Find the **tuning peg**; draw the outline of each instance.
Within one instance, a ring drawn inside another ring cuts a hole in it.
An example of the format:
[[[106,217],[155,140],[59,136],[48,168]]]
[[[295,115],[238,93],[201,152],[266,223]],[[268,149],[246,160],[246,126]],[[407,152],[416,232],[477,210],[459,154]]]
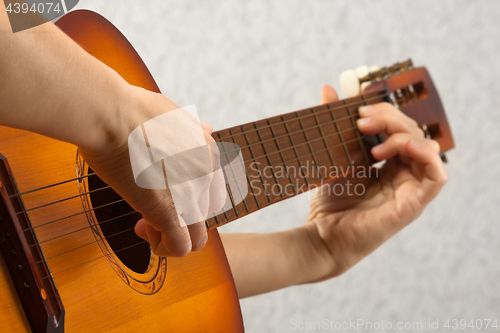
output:
[[[365,65],[357,67],[354,71],[359,79],[366,77],[369,73],[369,69],[368,66]]]
[[[363,75],[363,77],[369,77],[369,75],[376,72],[380,70],[380,67],[378,66],[372,66],[368,67],[366,66],[361,66],[356,69],[357,73],[358,75],[358,73]],[[368,80],[363,82],[362,81],[360,89],[362,93],[371,83],[373,82]]]
[[[370,81],[365,81],[367,82],[362,82],[361,85],[360,89],[362,93],[372,82]]]
[[[354,70],[345,70],[340,76],[340,83],[342,90],[346,96],[347,98],[352,97],[359,95],[360,91],[360,83],[359,79]]]

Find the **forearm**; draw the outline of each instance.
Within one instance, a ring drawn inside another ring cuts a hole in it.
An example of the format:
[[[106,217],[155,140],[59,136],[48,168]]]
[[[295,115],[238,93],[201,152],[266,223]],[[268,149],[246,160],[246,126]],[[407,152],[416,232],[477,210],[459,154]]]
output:
[[[77,145],[89,151],[94,151],[102,148],[103,143],[112,141],[120,118],[116,116],[121,104],[125,103],[127,84],[118,74],[86,52],[50,22],[31,29],[13,34],[10,28],[3,1],[0,8],[0,125],[18,128],[35,132]]]
[[[318,259],[314,255],[314,240],[306,227],[301,227],[290,230],[266,234],[254,234],[220,233],[236,286],[240,298],[251,296],[299,284],[315,281],[320,273],[318,269]]]

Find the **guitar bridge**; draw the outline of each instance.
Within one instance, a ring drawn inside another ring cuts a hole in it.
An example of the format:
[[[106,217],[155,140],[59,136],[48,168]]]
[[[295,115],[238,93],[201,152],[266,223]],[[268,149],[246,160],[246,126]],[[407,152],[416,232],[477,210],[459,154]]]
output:
[[[0,154],[0,249],[21,303],[33,332],[38,333],[44,332],[57,333],[64,332],[64,309],[60,298],[31,225],[27,216],[10,168],[6,158]]]

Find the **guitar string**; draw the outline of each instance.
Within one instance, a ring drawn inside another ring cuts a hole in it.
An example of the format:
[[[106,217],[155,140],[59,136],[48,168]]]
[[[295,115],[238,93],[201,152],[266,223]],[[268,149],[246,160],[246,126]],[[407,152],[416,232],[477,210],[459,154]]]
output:
[[[45,277],[43,278],[47,278],[71,269],[102,258],[106,257],[107,255],[116,253],[133,247],[137,246],[146,242],[145,240],[140,242],[126,247],[113,252],[109,252],[108,254],[92,259],[80,264],[68,268]],[[297,158],[292,160],[286,161],[288,162],[294,161],[304,157],[313,155],[320,152],[334,148],[338,146],[345,146],[345,144],[356,141],[360,141],[365,136],[363,135],[359,136],[359,134],[356,139],[345,141],[341,144],[339,144],[317,151],[311,151],[311,153]],[[80,246],[76,248],[59,254],[46,259],[42,261],[37,262],[37,264],[46,261],[55,257],[78,249],[99,241],[94,241],[94,242]],[[131,230],[135,228],[129,228],[103,238],[107,239],[116,235],[117,235]],[[133,211],[114,218],[109,220],[113,220],[127,215],[133,214],[138,212]],[[338,134],[338,135],[347,129],[343,130],[333,134],[333,135]],[[86,194],[99,190],[103,190],[104,188],[95,190],[91,191]],[[335,160],[339,158],[344,158],[345,156],[339,157],[333,159]],[[267,155],[275,154],[279,152],[274,152]],[[354,127],[348,129],[355,129],[358,127],[354,126]],[[304,133],[307,129],[311,129],[311,127],[303,130]],[[85,195],[85,193],[82,194],[74,197]],[[318,138],[323,140],[326,137]],[[283,150],[289,149],[295,147],[290,147]],[[62,237],[65,235],[61,235],[56,238]],[[223,139],[232,138],[230,137],[226,137]],[[286,162],[283,160],[284,166]],[[88,174],[87,177],[92,175]],[[263,155],[258,157],[264,157]],[[245,134],[244,132],[240,134]],[[292,132],[288,134],[293,134]],[[83,229],[90,228],[87,227]],[[341,119],[337,119],[337,121],[339,120]],[[98,207],[94,209],[98,209]],[[45,242],[50,240],[46,240]],[[34,246],[34,244],[30,246]],[[293,119],[296,120],[297,118]],[[352,117],[347,118],[353,118]],[[106,187],[109,188],[109,186]],[[334,121],[335,123],[335,118]],[[272,124],[275,125],[277,124]],[[322,179],[321,175],[320,176]],[[105,206],[107,205],[102,205]]]
[[[38,264],[43,262],[47,262],[52,259],[57,257],[85,247],[93,244],[102,241],[102,239],[94,241],[79,246],[75,248],[56,254],[43,260],[38,261],[34,264]],[[54,275],[85,264],[107,256],[108,255],[103,255],[98,257],[79,264],[65,269],[49,275],[50,276]],[[144,240],[143,241],[131,245],[121,249],[108,253],[111,254],[116,253],[139,245],[148,242]],[[106,240],[116,235],[121,234],[125,232],[133,230],[136,227],[132,227],[126,229],[104,237]],[[99,225],[114,219],[117,219],[124,216],[133,214],[139,212],[135,211],[130,212],[109,220],[99,223]],[[60,236],[40,242],[38,244],[46,242],[58,238],[65,236],[66,235],[60,235]],[[94,226],[89,226],[76,231],[70,232],[72,233],[93,227]],[[338,157],[333,160],[339,159],[344,157]],[[37,244],[33,244],[29,246],[35,246]],[[44,277],[47,278],[48,276]]]
[[[59,235],[55,237],[44,240],[40,242],[37,242],[33,244],[29,245],[29,247],[37,246],[38,245],[63,237],[94,227],[95,226],[88,226],[83,228],[82,228],[69,232],[68,233]],[[101,225],[115,220],[124,217],[135,214],[140,212],[133,210],[129,212],[109,219],[102,222],[99,222],[99,225]],[[133,228],[129,229],[123,230],[117,233],[121,233],[130,230],[134,229]],[[111,234],[108,238],[115,235],[115,234]]]
[[[258,131],[264,129],[269,128],[273,126],[290,123],[297,120],[328,112],[336,111],[342,109],[348,108],[350,106],[356,105],[360,103],[365,103],[372,100],[382,98],[388,96],[387,92],[368,98],[364,98],[361,100],[354,102],[345,104],[332,108],[328,107],[330,105],[334,103],[324,104],[327,108],[324,110],[291,119],[261,127],[248,130],[244,132],[232,134],[223,138],[219,138],[219,140],[232,139],[236,136],[240,135],[244,135],[250,132]],[[65,184],[69,182],[76,181],[85,178],[94,174],[96,174],[92,173],[87,175],[74,178],[45,186],[35,189],[15,194],[9,196],[9,198],[20,196],[31,193],[47,189],[53,187]],[[299,133],[303,133],[308,130],[314,128],[325,125],[334,124],[342,120],[350,119],[359,115],[359,113],[353,113],[348,116],[335,119],[331,122],[324,123],[316,125],[313,127],[306,128],[296,132],[289,134]],[[260,142],[248,146],[240,147],[241,149],[261,144]],[[309,110],[308,108],[303,110]],[[245,124],[240,126],[247,125]]]
[[[284,165],[287,161],[289,163],[296,160],[319,153],[323,151],[331,149],[341,145],[343,146],[347,143],[362,140],[360,139],[365,136],[359,136],[355,139],[346,141],[341,144],[339,144],[317,151],[311,151],[311,153],[297,158],[292,160],[283,161]],[[304,132],[307,130],[321,126],[327,124],[323,123],[324,124],[318,124],[315,126],[306,128],[300,131],[290,132],[292,133],[287,133],[287,136],[298,133]],[[75,198],[89,193],[90,193],[109,188],[109,185],[104,188],[93,190],[67,199]],[[337,119],[333,119],[333,123],[345,119],[349,119],[354,117],[358,115],[357,112],[356,114],[352,114],[348,117],[339,118]],[[120,201],[124,201],[123,199],[115,202],[109,203],[105,205],[100,206],[93,209],[84,211],[82,213],[101,208],[105,206],[108,206],[115,203]],[[330,136],[335,135],[339,135],[347,130],[355,129],[358,127],[354,126],[344,130],[333,133]],[[114,234],[105,237],[106,239],[121,233],[132,230],[134,228],[128,228],[130,229],[123,230]],[[72,250],[67,251],[51,257],[45,260],[48,260],[54,257],[77,249],[85,246],[91,244],[91,243],[79,247]],[[121,216],[116,217],[109,220],[108,221],[112,220],[128,215],[136,213],[136,210],[128,213]],[[39,243],[41,243],[65,236],[66,235],[61,235],[50,239]],[[279,150],[276,152],[271,153],[264,156],[258,156],[261,158],[273,154],[279,153],[281,151]],[[265,141],[276,141],[281,136],[279,136]],[[82,179],[90,176],[94,174],[90,174],[78,178]],[[322,137],[316,139],[311,141],[321,140],[329,136]],[[253,145],[249,145],[247,146],[261,145],[265,142],[260,142]],[[289,120],[290,121],[296,120],[303,117],[298,117],[293,119]],[[231,136],[227,137],[221,138],[219,140],[231,138]],[[25,211],[33,210],[37,208],[42,208],[40,207],[36,207]],[[311,142],[306,142],[298,145],[308,144]],[[282,150],[295,148],[296,147],[289,147]],[[65,200],[60,200],[53,203],[58,203]],[[246,133],[238,133],[235,135],[242,134],[247,134]],[[72,232],[73,233],[81,230],[77,230]],[[262,126],[261,128],[255,130],[262,130]],[[277,125],[275,122],[272,126]],[[325,111],[332,111],[332,109],[328,110]],[[69,181],[67,181],[60,183],[65,183]],[[30,246],[36,245],[35,243]],[[271,127],[270,125],[265,127]],[[345,158],[343,156],[339,158]],[[87,227],[83,229],[91,228]],[[311,115],[307,115],[306,117]]]
[[[283,149],[279,149],[275,152],[258,156],[255,158],[260,158],[267,157],[274,154],[278,154],[284,151],[291,149],[314,142],[319,140],[323,140],[329,137],[339,135],[344,132],[357,129],[358,128],[354,126],[343,130],[339,132],[332,133],[328,135],[311,140],[289,147]],[[292,159],[288,160],[288,162],[298,161],[300,158],[310,156],[316,153],[331,149],[338,147],[341,147],[348,143],[357,142],[366,136],[360,135],[354,139],[346,141],[342,143],[327,147],[327,148],[316,151],[309,154]],[[25,231],[37,228],[60,221],[69,218],[85,213],[92,210],[92,209],[69,215],[68,216],[51,221],[45,223],[38,226],[27,228],[22,231]],[[117,202],[124,201],[124,199],[114,202],[110,203],[94,208],[95,209],[101,208]],[[17,213],[22,213],[26,211],[20,211]]]
[[[88,229],[95,226],[88,226],[83,228],[82,228],[48,239],[29,245],[31,247],[57,239],[68,235]],[[134,210],[127,213],[98,223],[101,225],[110,222],[119,218],[134,214],[139,212]],[[78,213],[78,215],[99,209],[99,208],[120,202],[125,201],[125,199],[121,199],[102,206],[96,207],[92,209],[86,210],[84,212]],[[128,229],[122,230],[114,234],[105,237],[106,239],[115,235],[121,233],[134,229],[134,227]],[[328,150],[329,148],[319,150],[310,154],[301,157],[305,157],[313,155],[315,153],[319,153]],[[30,228],[25,229],[22,231],[28,231],[40,227],[45,226],[47,223],[41,225]],[[54,257],[70,251],[75,250],[83,246],[70,250],[58,254],[53,256]],[[334,161],[340,159],[345,158],[345,156],[340,156],[333,159]],[[93,241],[84,245],[84,246],[89,245],[94,243],[97,241]],[[353,142],[359,139],[354,139],[352,140],[348,140]],[[324,179],[320,174],[320,179],[324,181]],[[69,216],[71,217],[76,216],[76,214]],[[299,159],[294,159],[293,162]],[[47,260],[53,258],[47,258]],[[56,220],[60,221],[61,219]]]
[[[68,197],[52,202],[42,205],[28,209],[16,212],[16,216],[17,215],[31,211],[49,206],[80,197],[89,194],[107,189],[112,187],[108,185],[97,189],[92,190],[76,195]],[[95,175],[95,173],[91,173],[93,174],[88,174],[91,175]]]
[[[329,125],[334,122],[330,122],[328,123],[324,123],[282,135],[269,139],[253,144],[241,147],[240,150],[242,149],[249,148],[255,146],[259,146],[267,142],[272,141],[277,143],[277,139],[284,137],[289,137],[292,139],[289,135],[303,133],[308,130],[322,126]],[[340,134],[350,130],[354,130],[358,127],[350,127],[340,131],[329,134],[329,135],[314,139],[297,145],[273,152],[259,156],[259,157],[266,157],[273,154],[280,153],[285,150],[290,149],[319,140],[326,138],[333,135]],[[81,196],[86,194],[95,192],[104,189],[109,188],[109,186],[97,189],[77,195],[52,202],[43,205],[20,211],[16,212],[17,215],[30,211],[45,207]],[[72,181],[82,179],[90,176],[95,175],[95,173],[91,173],[81,177],[77,177],[71,180],[64,181],[57,184],[58,185]],[[238,150],[231,150],[227,151],[220,155],[227,157],[228,154]],[[344,120],[355,117],[359,114],[352,114],[348,117],[341,118]],[[51,186],[50,185],[43,188],[37,189],[40,190],[45,189]],[[24,192],[16,195],[22,195],[29,192]],[[14,197],[15,195],[11,195],[10,197]],[[341,120],[340,118],[335,121]],[[335,146],[330,147],[334,148]]]
[[[318,127],[333,124],[339,121],[354,118],[360,114],[356,113],[342,118],[335,119],[331,122],[322,123],[308,128],[299,130],[294,132],[288,133],[279,137],[274,138],[259,142],[254,143],[246,146],[240,147],[240,149],[248,148],[259,145],[269,141],[273,141],[281,137],[290,136],[288,135],[294,134],[303,133],[307,130]],[[8,197],[10,198],[27,194],[35,192],[57,186],[65,184],[70,182],[79,180],[95,174],[96,173],[92,173],[85,176],[77,177],[39,188],[11,195]],[[232,136],[228,136],[223,138],[219,138],[219,140],[230,139],[234,140],[234,136],[244,134],[248,134],[246,133],[254,131],[250,130],[247,132],[237,133]],[[270,126],[266,126],[257,129],[260,130],[266,128]],[[229,153],[236,152],[233,150],[225,153],[226,155]],[[290,121],[301,119],[299,118],[295,118]],[[277,123],[272,125],[278,125]]]
[[[124,250],[146,243],[148,241],[144,240],[137,243],[133,244],[121,249],[115,251],[111,251],[103,255],[73,266],[69,267],[57,272],[46,276],[41,279],[49,278],[61,273],[83,265],[108,256],[108,255],[115,254]],[[41,261],[36,262],[36,265],[45,261],[46,262],[51,259],[60,255],[73,251],[91,244],[99,242],[101,240],[97,240],[87,244],[80,246],[77,248],[70,250],[64,252]],[[135,228],[130,228],[125,230],[124,230],[103,238],[107,239],[117,234],[125,232]],[[128,214],[135,213],[135,211]]]
[[[70,267],[49,275],[42,277],[42,280],[47,278],[52,277],[55,275],[75,268],[102,258],[105,258],[109,253],[109,255],[114,254],[133,247],[140,245],[147,242],[148,241],[144,240],[143,241],[131,245],[121,249],[115,251],[111,251],[107,254],[98,257]]]
[[[350,127],[339,131],[333,132],[328,135],[324,136],[301,143],[291,147],[285,148],[276,152],[273,152],[259,156],[257,157],[266,157],[276,153],[280,153],[285,150],[290,149],[319,140],[338,134],[341,134],[348,131],[354,130],[358,127]],[[15,212],[18,215],[30,211],[49,206],[53,204],[59,203],[63,201],[68,200],[90,193],[98,191],[99,189],[66,198],[28,209]],[[266,142],[272,141],[277,143],[276,139],[283,137],[289,136],[291,134],[296,134],[305,132],[305,130],[301,130],[277,137],[273,139],[266,140],[252,145],[243,146],[240,150],[254,146],[260,145]],[[91,173],[84,176],[75,178],[70,181],[73,181],[82,178],[86,178],[90,176],[95,175],[95,173]],[[231,153],[238,151],[239,150],[231,150],[229,151],[225,151],[221,156],[227,156]],[[351,116],[343,118],[345,119],[349,118],[354,118],[359,114],[352,114]],[[333,123],[324,123],[320,126],[330,125]],[[313,127],[305,129],[307,130],[313,128]],[[24,195],[28,192],[23,192]],[[16,195],[11,195],[12,198]],[[68,180],[63,183],[69,182]],[[289,140],[292,140],[291,136]],[[57,184],[62,184],[62,182]],[[319,127],[315,126],[314,128]],[[335,146],[330,147],[334,148]]]
[[[390,94],[386,93],[383,93],[369,97],[364,97],[360,100],[354,101],[350,103],[345,103],[341,105],[331,108],[331,105],[338,102],[329,103],[293,112],[294,113],[311,110],[318,107],[322,107],[326,106],[326,110],[317,111],[314,113],[310,113],[306,115],[296,117],[292,119],[289,119],[259,127],[252,128],[239,133],[235,133],[225,137],[220,137],[221,140],[229,138],[234,138],[234,136],[246,134],[251,132],[255,132],[263,129],[270,128],[277,125],[283,125],[293,121],[303,119],[309,117],[313,117],[321,114],[348,108],[359,104],[366,105],[367,105],[366,101],[367,102],[377,99],[389,96]],[[334,119],[334,122],[350,118],[354,114],[350,114],[352,115],[342,118]],[[236,127],[240,127],[253,124],[254,123],[247,123]],[[275,116],[278,117],[282,117],[288,114]],[[220,131],[230,130],[232,128],[228,128]]]

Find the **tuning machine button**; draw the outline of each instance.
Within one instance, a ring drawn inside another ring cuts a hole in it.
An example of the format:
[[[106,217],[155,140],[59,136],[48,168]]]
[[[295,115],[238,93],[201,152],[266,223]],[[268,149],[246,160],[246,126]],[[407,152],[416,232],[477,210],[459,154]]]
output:
[[[346,96],[348,98],[353,97],[359,95],[360,91],[360,84],[358,76],[357,76],[355,71],[351,69],[352,70],[347,70],[343,72],[340,76],[340,83],[342,90]]]

